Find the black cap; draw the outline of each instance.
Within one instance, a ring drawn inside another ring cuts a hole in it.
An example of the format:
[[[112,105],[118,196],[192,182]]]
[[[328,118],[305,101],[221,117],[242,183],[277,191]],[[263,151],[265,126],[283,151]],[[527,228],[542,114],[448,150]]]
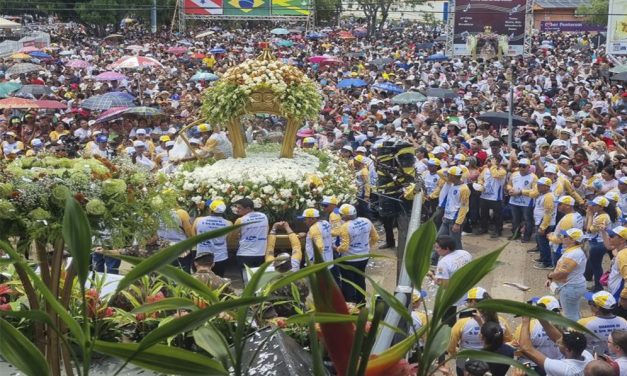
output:
[[[201,264],[210,264],[214,262],[214,254],[211,252],[205,252],[198,254],[193,261]]]

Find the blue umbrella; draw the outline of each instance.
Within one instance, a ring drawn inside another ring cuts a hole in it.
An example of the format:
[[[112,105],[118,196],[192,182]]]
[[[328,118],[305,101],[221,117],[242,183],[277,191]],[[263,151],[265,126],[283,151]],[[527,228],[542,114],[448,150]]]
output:
[[[320,39],[326,37],[326,35],[322,33],[313,32],[307,35],[306,36],[307,39],[315,40]]]
[[[281,47],[292,47],[294,43],[292,41],[288,40],[280,40],[275,43],[275,44]]]
[[[107,95],[97,95],[84,100],[80,105],[81,108],[92,110],[107,110],[113,107],[132,107],[136,105],[133,102],[117,96],[113,95],[105,96]]]
[[[46,53],[38,51],[34,51],[29,53],[30,56],[40,59],[51,59],[52,57],[52,56]]]
[[[222,54],[226,53],[226,50],[223,48],[218,47],[211,49],[209,52],[213,54]]]
[[[449,59],[448,57],[442,54],[434,54],[429,56],[425,59],[428,61],[445,61]]]
[[[197,72],[197,73],[193,75],[190,79],[190,80],[195,81],[213,81],[218,80],[218,76],[212,73],[208,72]]]
[[[133,101],[135,100],[135,97],[132,95],[126,92],[119,92],[116,91],[112,92],[108,92],[102,95],[105,97],[113,96],[114,97],[122,99],[122,100]]]
[[[383,82],[385,83],[376,84],[372,86],[372,88],[377,89],[384,91],[393,93],[398,94],[405,92],[406,91],[399,86],[398,86],[389,82]]]
[[[289,30],[288,30],[284,28],[276,28],[271,30],[271,33],[277,35],[287,35],[290,33]]]
[[[352,78],[348,79],[344,79],[338,82],[337,87],[342,89],[346,88],[359,87],[363,87],[367,86],[367,82],[361,79],[355,79]]]

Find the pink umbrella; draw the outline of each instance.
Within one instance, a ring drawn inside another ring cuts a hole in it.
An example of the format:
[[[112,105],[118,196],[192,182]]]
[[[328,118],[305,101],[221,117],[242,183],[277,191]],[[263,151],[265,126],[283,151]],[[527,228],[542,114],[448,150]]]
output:
[[[177,55],[181,55],[185,53],[187,50],[187,48],[182,46],[172,46],[167,49],[167,52],[170,53]]]
[[[41,50],[33,46],[28,46],[20,49],[19,52],[25,53],[36,52]]]
[[[139,51],[144,50],[144,47],[140,45],[130,45],[125,48],[128,50]]]
[[[132,68],[155,67],[163,67],[162,64],[153,58],[145,56],[124,56],[109,66],[113,69],[120,68]]]
[[[320,60],[320,65],[331,65],[335,64],[339,65],[343,64],[343,61],[340,59],[336,57],[329,57],[325,59],[324,58],[321,62]]]
[[[126,76],[120,73],[111,71],[107,71],[95,76],[95,80],[98,81],[112,81],[123,80],[127,78]]]
[[[113,107],[101,113],[99,117],[97,118],[95,123],[97,124],[105,122],[112,120],[114,120],[122,116],[124,112],[129,108],[127,107]]]
[[[86,68],[90,66],[90,65],[87,61],[76,59],[74,60],[70,60],[66,65],[67,67],[76,68]]]
[[[36,100],[35,102],[38,107],[44,109],[66,109],[67,105],[66,104],[59,101],[51,100]]]
[[[318,56],[313,56],[309,58],[309,61],[312,63],[321,63],[321,62],[330,58],[334,58],[333,56],[329,55],[316,55]]]

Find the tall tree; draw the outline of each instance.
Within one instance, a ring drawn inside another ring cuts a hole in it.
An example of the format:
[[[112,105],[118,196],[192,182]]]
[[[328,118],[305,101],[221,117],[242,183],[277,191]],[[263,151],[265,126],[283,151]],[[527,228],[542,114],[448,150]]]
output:
[[[602,25],[607,25],[608,21],[609,5],[609,0],[592,0],[587,3],[585,3],[578,8],[577,12],[581,14],[585,17],[587,21],[593,24]]]

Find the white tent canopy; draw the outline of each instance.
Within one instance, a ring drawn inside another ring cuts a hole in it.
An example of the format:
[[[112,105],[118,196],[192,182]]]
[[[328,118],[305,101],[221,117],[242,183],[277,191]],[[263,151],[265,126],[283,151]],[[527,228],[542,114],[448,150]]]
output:
[[[21,24],[2,18],[0,18],[0,29],[14,29],[21,28]]]

